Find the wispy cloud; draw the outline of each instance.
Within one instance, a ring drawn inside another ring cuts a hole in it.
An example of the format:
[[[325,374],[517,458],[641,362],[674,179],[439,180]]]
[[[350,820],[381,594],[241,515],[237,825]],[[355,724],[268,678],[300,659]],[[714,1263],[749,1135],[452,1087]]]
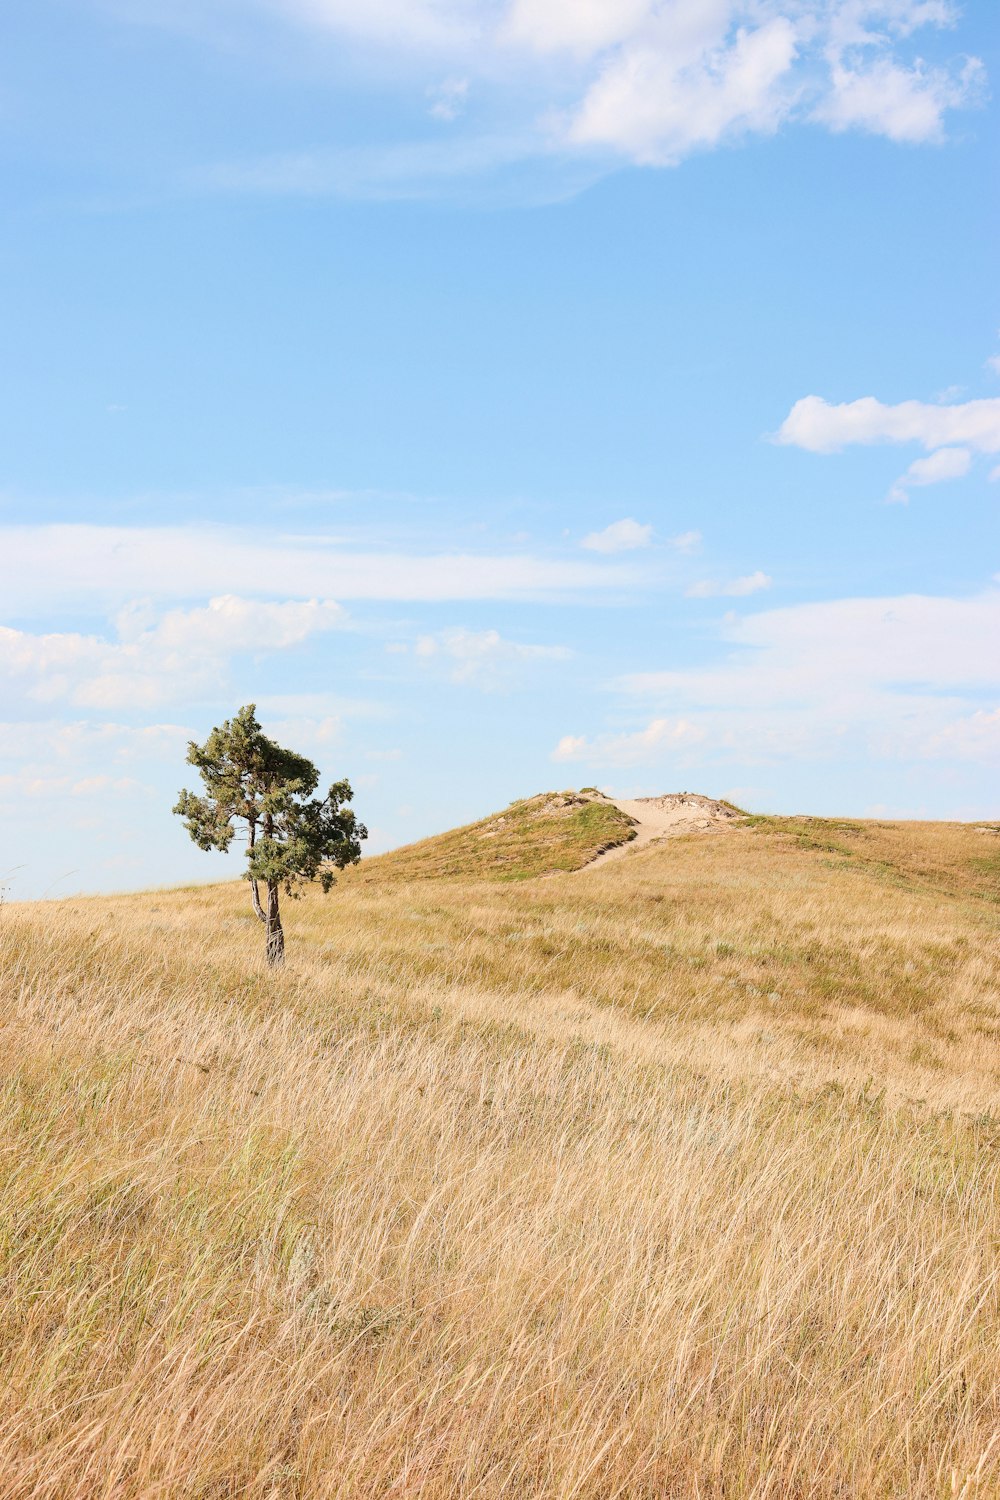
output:
[[[683,554],[689,554],[698,550],[702,541],[702,535],[700,531],[694,530],[689,530],[669,538],[669,543],[674,549]]]
[[[436,85],[429,87],[427,91],[430,101],[429,112],[433,118],[449,123],[460,117],[467,105],[470,85],[468,78],[449,78]]]
[[[750,574],[723,581],[709,580],[701,580],[691,585],[686,591],[686,597],[704,598],[717,597],[744,597],[768,588],[772,585],[773,579],[764,572],[758,570]]]
[[[0,548],[4,557],[6,617],[40,615],[51,609],[88,609],[101,614],[138,597],[155,600],[199,600],[229,594],[245,598],[438,601],[484,599],[554,599],[636,586],[640,575],[625,563],[539,557],[523,552],[496,554],[442,553],[428,554],[352,549],[320,534],[277,534],[226,526],[135,527],[55,525],[0,527]]]
[[[473,631],[463,628],[454,628],[436,633],[418,636],[414,646],[414,655],[421,661],[440,659],[447,663],[449,677],[453,682],[491,689],[510,679],[513,668],[530,663],[567,660],[573,653],[566,646],[524,643],[502,637],[496,629]]]
[[[648,547],[652,543],[653,529],[652,524],[642,524],[631,518],[626,518],[610,524],[602,530],[590,533],[582,539],[581,545],[584,549],[601,553],[615,553]]]
[[[963,477],[968,473],[972,462],[972,455],[969,449],[945,447],[936,450],[924,458],[915,460],[893,486],[889,498],[898,501],[908,500],[908,492],[911,487],[920,487]]]
[[[627,733],[567,736],[556,749],[556,757],[612,766],[625,763],[684,764],[694,754],[700,764],[775,762],[855,756],[876,760],[921,761],[947,758],[992,764],[1000,761],[1000,661],[994,644],[1000,637],[1000,592],[992,590],[965,599],[917,595],[797,605],[724,620],[720,629],[725,655],[705,667],[635,673],[620,680],[619,687],[627,699],[652,705],[653,718]]]
[[[532,164],[534,188],[540,195],[556,198],[578,191],[594,174],[580,175],[581,169],[536,135],[516,133],[461,135],[388,144],[322,148],[277,152],[249,159],[237,159],[213,163],[192,174],[190,183],[195,189],[278,197],[313,197],[334,196],[372,201],[420,200],[439,196],[444,191],[453,192],[464,183],[476,194],[502,192],[504,172],[514,165]]]

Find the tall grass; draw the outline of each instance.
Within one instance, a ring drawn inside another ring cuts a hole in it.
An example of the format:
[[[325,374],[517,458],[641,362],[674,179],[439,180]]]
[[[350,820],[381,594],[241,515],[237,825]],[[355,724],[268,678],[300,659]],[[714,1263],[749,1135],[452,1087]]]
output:
[[[0,1496],[550,1497],[978,1496],[1000,1494],[1000,1070],[996,908],[977,884],[982,845],[967,830],[868,830],[865,855],[805,845],[796,832],[749,828],[716,838],[684,839],[596,871],[513,884],[355,880],[289,910],[290,965],[266,974],[242,886],[4,909],[0,925],[2,1074],[0,1098]]]

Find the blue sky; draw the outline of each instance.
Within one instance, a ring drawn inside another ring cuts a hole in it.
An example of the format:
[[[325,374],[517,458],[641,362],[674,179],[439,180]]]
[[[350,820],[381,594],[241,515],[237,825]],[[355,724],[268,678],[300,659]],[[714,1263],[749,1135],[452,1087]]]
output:
[[[199,854],[169,809],[186,781],[185,743],[249,700],[274,733],[353,785],[375,849],[409,841],[547,787],[594,783],[627,796],[686,788],[730,796],[758,810],[908,817],[997,817],[1000,740],[1000,403],[995,14],[980,0],[366,0],[35,0],[0,17],[0,167],[3,189],[0,451],[0,796],[4,833],[0,875],[21,898],[225,876],[238,862]]]

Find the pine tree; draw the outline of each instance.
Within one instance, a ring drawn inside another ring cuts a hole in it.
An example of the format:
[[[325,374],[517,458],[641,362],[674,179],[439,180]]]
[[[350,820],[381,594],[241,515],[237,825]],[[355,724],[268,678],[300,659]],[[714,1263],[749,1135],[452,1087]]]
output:
[[[317,880],[326,893],[335,882],[334,870],[358,861],[367,832],[349,805],[353,794],[347,779],[332,784],[324,798],[312,797],[320,781],[317,769],[310,760],[282,747],[263,734],[252,703],[211,732],[204,745],[189,742],[187,761],[197,768],[207,791],[203,797],[183,790],[173,811],[182,817],[193,841],[203,850],[228,850],[240,824],[245,824],[247,865],[253,911],[264,925],[267,963],[273,966],[284,961],[284,937],[279,908],[280,889],[294,897],[302,884]],[[260,885],[266,889],[266,906],[261,903]]]

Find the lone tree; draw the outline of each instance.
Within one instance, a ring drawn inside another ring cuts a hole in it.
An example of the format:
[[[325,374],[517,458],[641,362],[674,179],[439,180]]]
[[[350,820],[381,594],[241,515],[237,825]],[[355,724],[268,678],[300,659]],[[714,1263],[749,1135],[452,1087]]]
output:
[[[334,870],[360,860],[360,844],[368,834],[349,805],[353,794],[347,779],[332,784],[324,798],[312,797],[320,780],[317,769],[310,760],[282,747],[263,734],[252,703],[211,732],[204,745],[189,742],[187,761],[198,769],[207,792],[203,797],[183,790],[173,811],[182,817],[193,841],[203,850],[228,850],[241,822],[246,824],[247,860],[253,910],[265,927],[267,964],[274,966],[283,962],[284,938],[279,909],[279,889],[295,898],[300,885],[318,879],[325,893],[335,882]],[[261,904],[259,885],[266,886],[266,907]]]

